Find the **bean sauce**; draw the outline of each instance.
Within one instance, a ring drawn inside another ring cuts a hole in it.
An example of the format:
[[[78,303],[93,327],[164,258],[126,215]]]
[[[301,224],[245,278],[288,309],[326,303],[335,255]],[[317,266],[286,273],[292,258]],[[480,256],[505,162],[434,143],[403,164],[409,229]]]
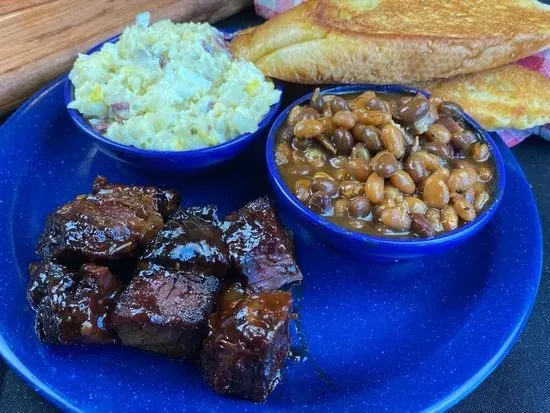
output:
[[[358,95],[322,95],[317,89],[310,103],[294,109],[277,136],[275,159],[283,180],[301,202],[315,212],[343,227],[368,234],[401,238],[430,237],[468,225],[490,204],[493,197],[496,173],[490,147],[462,121],[462,108],[456,103],[427,98],[422,95],[410,96],[368,92]]]

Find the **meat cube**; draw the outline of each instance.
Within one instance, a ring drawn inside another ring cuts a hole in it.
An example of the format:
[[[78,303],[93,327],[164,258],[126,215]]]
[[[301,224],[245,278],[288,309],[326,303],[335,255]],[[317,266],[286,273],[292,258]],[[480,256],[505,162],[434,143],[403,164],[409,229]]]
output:
[[[217,277],[198,272],[170,270],[152,263],[140,263],[140,271],[121,295],[112,317],[115,330],[123,344],[158,353],[180,357],[188,357],[196,354],[207,332],[208,317],[212,311],[221,283]]]
[[[220,300],[218,310],[210,318],[208,335],[204,342],[201,358],[204,377],[211,387],[218,393],[237,396],[255,401],[265,401],[280,381],[281,371],[286,359],[290,344],[289,322],[291,315],[291,297],[289,292],[278,291],[270,292],[265,291],[258,294],[247,294],[238,286],[233,286],[226,291]]]
[[[192,207],[182,208],[173,213],[170,217],[171,220],[179,221],[183,221],[192,217],[199,218],[213,225],[218,228],[221,228],[221,222],[218,216],[217,207],[214,205],[209,205],[205,206],[198,206]]]
[[[138,258],[147,243],[151,241],[163,225],[163,217],[160,212],[167,214],[175,209],[179,198],[175,193],[154,188],[139,187],[107,184],[104,178],[99,177],[94,184],[94,194],[80,196],[51,214],[46,223],[46,227],[39,244],[38,253],[47,258],[78,264],[89,262],[105,264],[127,259]]]
[[[110,272],[108,268],[92,264],[85,264],[73,277],[69,271],[60,279],[52,278],[48,284],[47,290],[38,306],[36,321],[36,330],[39,337],[43,342],[55,344],[94,343],[111,343],[115,341],[115,337],[110,327],[109,316],[116,296],[122,284]]]
[[[64,291],[73,284],[77,273],[60,264],[50,261],[31,263],[29,269],[29,275],[30,277],[27,292],[27,297],[29,302],[34,309],[37,309],[43,298],[50,292]]]
[[[190,269],[220,276],[224,275],[229,267],[229,258],[226,245],[223,240],[221,231],[211,223],[190,213],[184,211],[177,215],[183,219],[169,221],[148,246],[141,259],[181,270]]]
[[[104,176],[98,176],[95,180],[93,186],[93,194],[104,198],[111,197],[120,200],[126,199],[132,201],[133,199],[147,197],[158,212],[165,218],[176,210],[179,206],[181,198],[177,191],[170,189],[166,190],[155,187],[147,187],[131,185],[113,184],[109,183]]]
[[[302,280],[302,275],[294,260],[290,241],[276,217],[268,197],[264,197],[251,202],[238,211],[231,214],[226,218],[224,225],[224,233],[230,256],[234,266],[248,278],[251,289],[255,291],[266,290],[275,290],[289,283]]]

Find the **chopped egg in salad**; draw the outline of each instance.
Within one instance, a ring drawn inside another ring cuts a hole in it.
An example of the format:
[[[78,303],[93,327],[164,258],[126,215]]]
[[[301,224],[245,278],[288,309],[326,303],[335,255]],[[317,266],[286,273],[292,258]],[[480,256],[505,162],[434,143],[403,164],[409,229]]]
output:
[[[228,50],[223,36],[218,30],[206,23],[186,23],[178,24],[165,20],[149,25],[149,13],[143,13],[136,18],[136,24],[126,28],[117,43],[107,43],[98,51],[90,55],[79,55],[69,76],[74,86],[74,99],[68,107],[78,110],[98,132],[117,142],[145,149],[175,151],[199,149],[223,143],[245,133],[254,132],[272,105],[279,101],[280,93],[251,62],[235,59]]]

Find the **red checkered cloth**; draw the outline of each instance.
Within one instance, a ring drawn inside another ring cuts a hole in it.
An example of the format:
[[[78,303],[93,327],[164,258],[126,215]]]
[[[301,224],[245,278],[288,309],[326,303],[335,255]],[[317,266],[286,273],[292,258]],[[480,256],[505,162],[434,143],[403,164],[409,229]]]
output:
[[[550,140],[550,124],[525,130],[515,130],[511,129],[503,130],[499,130],[496,132],[505,142],[510,147],[519,143],[529,136],[534,134],[542,137],[547,140]],[[271,18],[280,13],[300,3],[302,0],[255,0],[256,13],[261,16],[267,19]],[[529,69],[537,71],[550,78],[550,48],[537,54],[523,59],[517,63]]]
[[[271,18],[280,13],[288,9],[301,3],[301,0],[255,0],[255,5],[256,13],[261,16],[267,19]]]

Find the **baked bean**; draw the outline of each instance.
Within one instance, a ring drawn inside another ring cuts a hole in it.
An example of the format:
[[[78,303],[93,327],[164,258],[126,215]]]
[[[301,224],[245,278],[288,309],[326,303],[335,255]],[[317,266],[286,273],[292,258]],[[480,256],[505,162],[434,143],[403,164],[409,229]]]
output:
[[[317,120],[309,119],[306,120],[302,120],[297,123],[294,128],[294,135],[298,138],[313,138],[322,134],[323,132],[323,127],[322,123]]]
[[[478,178],[479,182],[486,183],[492,180],[493,174],[490,168],[488,168],[483,166],[477,168]]]
[[[380,111],[358,110],[355,112],[357,119],[357,121],[366,125],[373,125],[375,126],[384,125],[391,122],[391,114],[384,112]]]
[[[433,175],[438,176],[446,180],[449,178],[450,174],[450,172],[448,168],[444,167],[441,167],[439,168],[433,172]]]
[[[390,108],[387,102],[374,96],[367,101],[366,100],[365,108],[371,111],[380,111],[388,113],[390,112]]]
[[[345,168],[349,160],[350,159],[346,156],[335,156],[329,160],[329,164],[334,168]]]
[[[423,150],[427,152],[438,156],[442,158],[453,158],[454,152],[451,146],[447,144],[445,144],[438,142],[426,142],[422,147]]]
[[[337,128],[332,136],[332,141],[337,149],[337,153],[341,155],[349,155],[353,147],[354,141],[350,131],[344,128],[340,127]]]
[[[315,109],[311,108],[305,108],[302,112],[302,113],[298,115],[296,121],[299,122],[305,120],[316,120],[320,118],[320,114]]]
[[[413,123],[425,116],[429,109],[430,109],[430,105],[426,97],[418,95],[410,99],[398,99],[396,109],[394,115],[396,118],[404,122]]]
[[[424,216],[429,221],[433,228],[436,232],[440,232],[444,230],[443,229],[440,219],[440,213],[437,209],[431,208],[429,208],[426,212]]]
[[[329,102],[330,107],[332,111],[332,113],[335,113],[339,111],[350,111],[350,107],[346,99],[343,98],[338,96],[331,96]]]
[[[447,231],[451,231],[457,228],[459,223],[457,214],[454,208],[448,205],[441,210],[440,217],[440,221],[443,229]]]
[[[305,109],[303,106],[294,106],[289,113],[288,120],[287,124],[288,123],[291,127],[292,126],[297,122],[298,117],[302,114]]]
[[[318,89],[317,87],[314,92],[310,101],[310,106],[318,112],[323,113],[325,109],[326,105],[323,96],[321,96],[319,87]]]
[[[352,130],[352,134],[357,141],[364,143],[368,150],[374,152],[379,151],[382,147],[380,130],[376,126],[365,125],[361,123],[356,123]]]
[[[356,97],[349,101],[350,106],[353,111],[364,109],[366,108],[366,104],[367,104],[369,100],[375,97],[375,93],[373,92],[368,91]]]
[[[365,144],[361,143],[358,143],[353,146],[351,155],[351,159],[364,160],[362,161],[369,162],[370,160],[370,154]]]
[[[463,129],[461,125],[453,119],[447,115],[443,114],[440,111],[440,118],[435,123],[440,124],[446,127],[451,133],[453,135],[460,133]]]
[[[444,181],[441,177],[432,175],[428,177],[425,181],[422,195],[423,199],[429,207],[432,207],[440,209],[444,208],[448,204],[450,196],[449,189]]]
[[[463,114],[464,114],[463,110],[461,106],[454,102],[448,101],[444,101],[439,104],[439,111],[451,117],[452,118],[462,118]]]
[[[430,172],[439,169],[443,161],[438,156],[422,151],[417,152],[413,153],[408,157],[404,163],[404,170],[407,171],[413,180],[417,184],[427,178]]]
[[[354,113],[350,111],[339,111],[334,114],[332,118],[334,123],[335,124],[340,127],[342,127],[348,129],[352,129],[354,126],[356,122],[356,117]]]
[[[384,192],[384,179],[379,176],[373,172],[368,178],[365,185],[365,192],[370,202],[377,204],[383,200]]]
[[[403,169],[409,173],[414,182],[418,183],[420,182],[429,176],[429,172],[423,160],[419,157],[415,156],[416,152],[408,157],[405,161],[403,165]]]
[[[455,192],[461,192],[466,190],[472,186],[477,180],[477,173],[474,168],[468,167],[470,168],[459,169],[455,169],[451,171],[448,179],[447,180],[447,184],[450,191]]]
[[[425,134],[429,140],[442,144],[448,144],[451,140],[451,134],[449,130],[444,126],[440,124],[434,123],[428,127],[428,129]]]
[[[322,215],[329,214],[332,210],[332,204],[331,199],[329,195],[321,191],[320,191],[312,194],[312,195],[309,199],[308,204],[309,208],[315,212]]]
[[[368,199],[364,196],[356,196],[350,200],[349,211],[350,215],[356,217],[365,217],[369,215],[371,211],[371,205]]]
[[[420,236],[425,237],[431,237],[435,235],[435,230],[432,225],[430,221],[422,214],[418,213],[411,213],[411,224],[410,228],[412,232]]]
[[[390,178],[391,183],[404,194],[412,195],[416,191],[416,186],[413,180],[409,174],[405,171],[401,170],[397,170]]]
[[[372,167],[373,171],[377,173],[380,177],[384,178],[388,178],[396,172],[398,168],[397,163],[395,156],[391,153],[387,151],[380,151],[372,160]]]
[[[436,155],[423,151],[419,151],[413,155],[421,159],[424,164],[429,171],[435,171],[446,164],[442,161],[442,159]]]
[[[426,204],[423,201],[416,197],[412,196],[407,196],[409,197],[404,197],[404,200],[407,204],[410,212],[412,213],[425,214],[428,208]]]
[[[382,214],[385,209],[396,207],[397,205],[396,201],[392,199],[385,199],[380,202],[380,203],[373,206],[372,211],[373,217],[378,220],[380,220]]]
[[[488,160],[490,154],[488,144],[478,142],[472,145],[471,152],[472,158],[477,162],[484,162]]]
[[[355,179],[359,181],[365,182],[372,171],[370,167],[369,163],[361,159],[352,159],[346,166],[346,170],[349,175]]]
[[[337,154],[337,149],[335,145],[325,136],[321,136],[317,139],[321,145],[333,156]]]
[[[400,158],[404,155],[405,151],[403,136],[403,132],[399,128],[392,124],[386,124],[381,131],[381,140],[384,145],[389,151],[393,153],[396,158]]]
[[[376,97],[376,95],[374,92],[370,91],[365,91],[356,97],[356,99],[364,100],[365,104],[369,102],[372,99]]]
[[[335,195],[338,190],[338,184],[333,178],[318,177],[313,180],[311,187],[312,191],[315,192],[321,191],[325,193],[330,196]]]
[[[474,209],[478,212],[482,210],[488,202],[490,200],[490,196],[488,192],[484,191],[483,191],[476,194],[473,203]]]
[[[477,141],[477,137],[474,133],[469,130],[464,130],[457,134],[453,135],[452,140],[453,143],[456,147],[465,151],[474,143]]]
[[[348,216],[349,209],[350,205],[350,200],[343,198],[345,199],[338,199],[334,201],[334,215],[338,217],[344,217]]]
[[[365,191],[365,186],[361,182],[355,181],[344,181],[340,183],[339,190],[340,195],[346,198],[351,199],[357,196],[362,195]]]
[[[465,198],[461,197],[455,197],[454,201],[453,206],[458,216],[463,220],[467,222],[470,222],[474,220],[476,216],[476,213],[474,208],[471,204],[467,202]]]
[[[323,133],[328,136],[332,135],[336,129],[336,126],[333,121],[332,117],[328,116],[327,117],[323,117],[319,119],[319,122],[321,122],[323,129]]]
[[[394,186],[385,184],[384,187],[384,199],[392,199],[398,202],[402,196],[399,190]]]
[[[285,142],[281,143],[277,147],[275,154],[275,161],[278,166],[288,164],[292,159],[292,150],[289,144]]]
[[[303,179],[298,179],[295,184],[295,194],[298,199],[302,202],[306,202],[309,198],[311,196],[312,192],[311,193],[312,184],[311,180],[306,178],[301,178]]]
[[[401,232],[409,230],[411,225],[411,219],[408,213],[404,208],[397,206],[398,207],[388,208],[383,211],[380,218],[381,222],[391,229],[396,231]]]

